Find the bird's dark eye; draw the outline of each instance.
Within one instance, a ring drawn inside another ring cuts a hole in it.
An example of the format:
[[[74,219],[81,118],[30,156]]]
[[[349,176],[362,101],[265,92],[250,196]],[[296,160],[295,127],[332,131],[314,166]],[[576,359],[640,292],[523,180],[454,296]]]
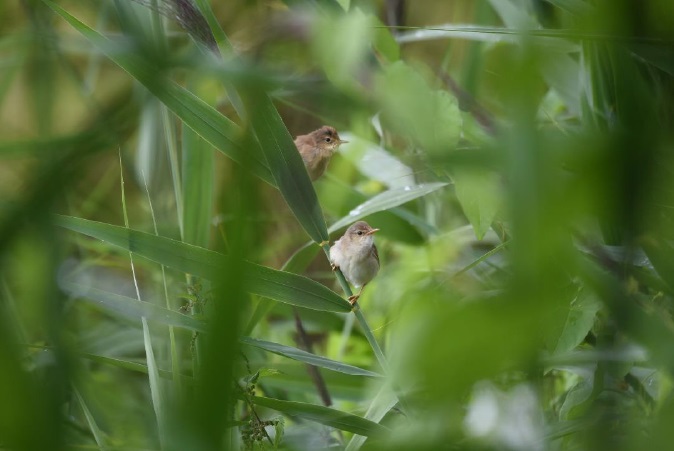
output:
[[[363,235],[364,232],[362,230],[358,230],[360,231],[357,231],[357,233],[359,236]]]
[[[325,141],[329,143],[330,141],[331,143],[331,138],[329,137],[327,137],[326,136]]]

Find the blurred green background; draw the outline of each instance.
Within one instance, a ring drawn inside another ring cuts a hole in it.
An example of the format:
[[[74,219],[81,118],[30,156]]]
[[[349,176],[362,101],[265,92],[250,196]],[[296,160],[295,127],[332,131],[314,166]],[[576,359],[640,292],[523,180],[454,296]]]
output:
[[[674,442],[674,321],[674,4],[669,0],[227,0],[4,0],[0,9],[0,450],[458,449],[533,450],[665,450]],[[376,236],[382,267],[352,313],[344,298],[350,293],[321,252],[359,218],[382,230]],[[346,140],[322,179],[310,183],[291,138],[331,124]]]

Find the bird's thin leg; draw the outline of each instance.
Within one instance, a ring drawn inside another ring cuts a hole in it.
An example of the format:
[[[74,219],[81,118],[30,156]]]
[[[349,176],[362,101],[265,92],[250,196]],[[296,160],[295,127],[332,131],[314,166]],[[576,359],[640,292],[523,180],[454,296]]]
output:
[[[333,272],[338,270],[339,268],[339,266],[335,265],[337,264],[331,262],[331,268]]]
[[[348,298],[348,301],[353,305],[355,304],[361,295],[362,292],[366,284],[363,284],[357,294],[353,295]]]

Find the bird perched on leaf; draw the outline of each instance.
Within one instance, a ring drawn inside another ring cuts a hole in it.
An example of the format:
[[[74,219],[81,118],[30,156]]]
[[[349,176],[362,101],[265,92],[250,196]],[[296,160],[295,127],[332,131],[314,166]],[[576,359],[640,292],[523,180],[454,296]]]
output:
[[[365,285],[371,281],[379,271],[380,265],[378,253],[373,236],[380,229],[372,228],[366,221],[358,221],[350,226],[345,233],[330,249],[330,259],[333,270],[340,269],[349,283],[359,289],[358,293],[349,297],[349,302],[353,305],[359,298]]]
[[[332,156],[337,150],[340,145],[349,141],[341,140],[335,128],[328,126],[324,126],[308,134],[297,136],[294,142],[302,158],[311,180],[314,181],[321,177],[325,171]]]

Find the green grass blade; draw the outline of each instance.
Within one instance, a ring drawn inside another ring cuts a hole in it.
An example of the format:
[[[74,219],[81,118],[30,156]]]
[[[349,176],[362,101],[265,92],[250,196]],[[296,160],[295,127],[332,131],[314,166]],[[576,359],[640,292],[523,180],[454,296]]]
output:
[[[313,240],[318,243],[329,240],[326,224],[314,188],[291,136],[268,95],[263,92],[257,92],[255,87],[246,92],[246,99],[251,121],[260,144],[277,185],[288,205],[302,226]]]
[[[153,407],[156,417],[157,427],[159,434],[159,441],[163,445],[165,439],[164,396],[158,372],[158,367],[156,363],[147,317],[141,316],[145,353],[148,370],[148,380]],[[128,230],[129,225],[124,184],[124,179],[122,161],[120,152],[120,178],[122,205],[122,209],[125,226]],[[142,303],[140,291],[135,269],[133,252],[129,249],[129,259],[136,295],[137,302]]]
[[[103,223],[67,216],[56,216],[56,223],[60,226],[102,240],[111,244],[131,251],[135,254],[175,269],[212,280],[217,280],[228,260],[227,256],[210,250],[167,238]],[[276,270],[252,263],[246,262],[245,272],[247,276],[246,287],[248,292],[296,306],[317,310],[339,312],[349,312],[352,308],[347,301],[326,287],[308,278],[290,273]]]
[[[241,129],[235,124],[209,105],[187,90],[162,76],[162,70],[136,54],[122,52],[113,42],[89,27],[49,0],[43,0],[51,9],[63,18],[109,58],[145,87],[184,122],[189,127],[217,149],[236,162],[246,161],[248,166],[253,173],[268,183],[275,186],[274,178],[264,162],[254,157],[250,158],[242,154],[248,151],[240,146]]]
[[[252,346],[295,360],[319,367],[351,375],[374,377],[382,377],[379,374],[357,367],[322,357],[296,348],[283,345],[276,343],[256,339],[248,337],[242,337],[239,342]]]
[[[370,436],[385,434],[391,432],[387,428],[364,418],[345,412],[334,409],[302,402],[285,401],[271,398],[261,397],[251,397],[252,402],[256,405],[270,408],[292,416],[296,416],[313,421],[345,431],[352,432],[359,435]]]
[[[81,407],[86,419],[92,434],[93,435],[99,450],[103,451],[107,450],[104,439],[103,434],[96,421],[93,415],[85,402],[81,394],[77,388],[73,387],[74,393]]]
[[[184,230],[183,241],[206,248],[209,247],[212,214],[213,188],[215,175],[214,170],[214,156],[209,144],[204,141],[197,133],[190,129],[184,128],[183,133],[182,172],[184,193],[183,198],[184,202],[183,217]]]
[[[206,323],[190,316],[147,302],[140,302],[133,298],[67,281],[61,283],[61,288],[65,290],[75,297],[80,298],[99,306],[133,319],[137,319],[141,317],[146,317],[151,321],[155,321],[163,324],[201,332],[206,332]]]

